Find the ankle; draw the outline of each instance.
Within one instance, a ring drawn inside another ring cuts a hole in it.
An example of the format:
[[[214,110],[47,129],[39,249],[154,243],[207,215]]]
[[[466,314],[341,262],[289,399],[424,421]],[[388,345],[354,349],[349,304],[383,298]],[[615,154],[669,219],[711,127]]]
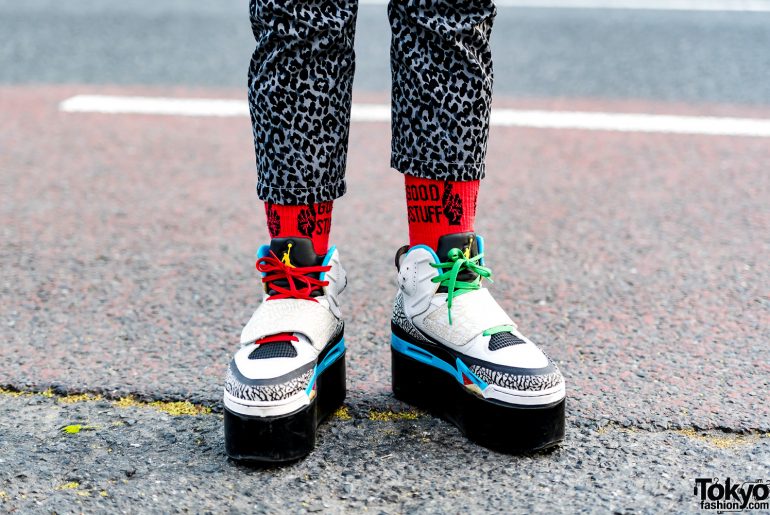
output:
[[[268,202],[264,203],[268,229],[271,238],[309,238],[312,242],[315,253],[319,255],[327,254],[333,206],[333,201],[304,205],[281,205]]]
[[[473,232],[479,181],[442,181],[415,177],[404,174],[408,216],[410,246],[424,244],[436,250],[441,237],[450,234]]]

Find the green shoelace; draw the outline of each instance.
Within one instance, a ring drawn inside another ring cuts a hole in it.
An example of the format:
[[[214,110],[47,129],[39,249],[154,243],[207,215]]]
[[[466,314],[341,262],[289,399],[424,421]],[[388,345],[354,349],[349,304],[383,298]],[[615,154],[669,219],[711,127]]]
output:
[[[449,324],[452,325],[451,308],[455,297],[480,289],[482,280],[487,279],[492,282],[492,270],[478,263],[484,255],[480,254],[468,259],[459,248],[453,248],[448,253],[449,262],[431,263],[431,266],[444,272],[430,281],[447,288],[447,303]],[[501,332],[508,332],[513,330],[513,326],[507,325],[502,325],[485,330],[483,334],[489,336]],[[463,270],[470,270],[476,274],[475,280],[470,281],[458,280],[458,275]]]

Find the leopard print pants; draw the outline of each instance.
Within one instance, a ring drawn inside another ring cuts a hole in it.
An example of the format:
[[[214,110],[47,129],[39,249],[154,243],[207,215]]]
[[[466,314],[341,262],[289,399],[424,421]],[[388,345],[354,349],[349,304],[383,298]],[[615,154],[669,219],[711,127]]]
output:
[[[251,22],[256,44],[249,71],[249,100],[256,152],[259,199],[280,204],[309,204],[332,200],[344,194],[352,86],[355,63],[353,46],[358,0],[250,0]],[[473,180],[483,178],[488,135],[493,73],[489,39],[496,10],[492,0],[391,0],[388,11],[392,31],[391,50],[392,88],[392,143],[391,166],[402,173],[439,180]]]

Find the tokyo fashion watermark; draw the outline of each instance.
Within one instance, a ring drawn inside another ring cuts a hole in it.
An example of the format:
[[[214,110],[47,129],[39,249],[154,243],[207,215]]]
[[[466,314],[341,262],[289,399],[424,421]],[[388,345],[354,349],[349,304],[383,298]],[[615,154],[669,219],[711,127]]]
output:
[[[770,482],[761,479],[752,481],[735,481],[730,478],[695,478],[694,494],[699,500],[701,510],[713,510],[718,513],[747,511],[752,510],[770,510],[770,502],[768,498],[770,494]]]

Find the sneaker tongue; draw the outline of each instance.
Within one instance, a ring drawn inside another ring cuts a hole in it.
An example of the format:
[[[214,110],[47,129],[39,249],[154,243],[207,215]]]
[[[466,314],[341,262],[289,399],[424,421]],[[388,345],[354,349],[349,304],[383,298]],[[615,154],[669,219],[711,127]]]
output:
[[[286,238],[275,238],[271,240],[270,249],[280,261],[288,258],[290,264],[296,267],[302,267],[317,266],[323,264],[325,255],[317,255],[314,250],[312,242],[309,238],[296,237],[290,237]]]
[[[478,256],[478,248],[475,233],[471,232],[458,233],[445,235],[439,238],[437,251],[437,255],[442,262],[450,262],[451,260],[448,255],[450,250],[454,248],[460,249],[468,258]],[[467,269],[462,269],[457,277],[459,281],[470,282],[477,278],[477,273]],[[447,291],[446,287],[441,286],[437,292],[444,293]]]
[[[470,245],[470,253],[466,254],[467,257],[475,257],[478,253],[478,248],[475,233],[471,232],[458,233],[445,235],[439,238],[437,249],[437,255],[442,262],[446,262],[450,261],[448,256],[449,252],[452,248],[459,248],[463,253],[467,253]]]
[[[270,249],[278,259],[284,261],[286,258],[293,267],[303,267],[318,266],[322,265],[326,255],[317,255],[314,250],[312,242],[309,238],[295,237],[289,237],[287,238],[275,238],[271,240]],[[282,279],[274,282],[274,284],[283,288],[288,288],[288,280]],[[310,296],[315,297],[323,295],[322,291],[314,290]],[[317,279],[321,275],[317,271],[308,275]],[[272,295],[276,293],[274,289],[269,289],[267,294]]]

